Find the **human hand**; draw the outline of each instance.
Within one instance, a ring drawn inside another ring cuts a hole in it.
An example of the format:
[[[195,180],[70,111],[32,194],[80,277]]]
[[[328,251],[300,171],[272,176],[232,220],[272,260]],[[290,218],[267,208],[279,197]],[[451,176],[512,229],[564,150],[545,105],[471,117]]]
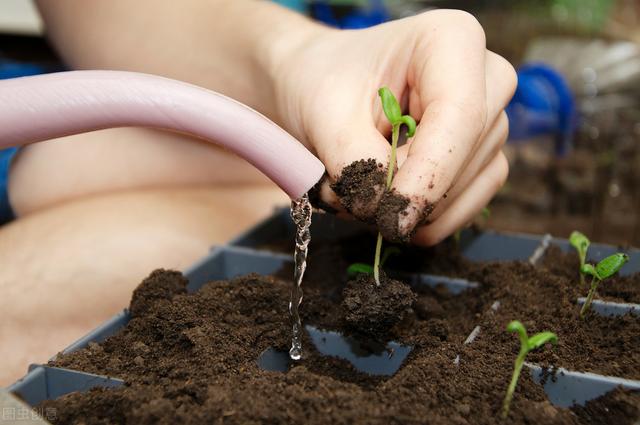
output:
[[[319,156],[327,168],[328,178],[320,185],[320,196],[323,202],[339,211],[345,211],[364,221],[377,223],[385,238],[392,240],[407,240],[411,237],[416,244],[431,245],[437,243],[473,219],[503,184],[508,174],[508,165],[501,148],[507,138],[508,124],[504,108],[512,96],[516,85],[515,71],[507,61],[486,49],[484,33],[476,19],[463,11],[437,10],[363,30],[345,31],[317,28],[287,53],[274,69],[274,101],[280,123]],[[399,100],[403,108],[420,123],[415,136],[398,149],[398,169],[390,192],[384,191],[384,182],[391,146],[385,137],[392,130],[383,113],[377,92],[381,86],[388,86]]]

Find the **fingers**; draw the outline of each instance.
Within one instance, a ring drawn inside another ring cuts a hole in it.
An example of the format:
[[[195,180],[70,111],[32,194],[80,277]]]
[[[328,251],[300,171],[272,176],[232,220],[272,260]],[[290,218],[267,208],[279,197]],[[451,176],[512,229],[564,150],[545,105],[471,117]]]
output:
[[[368,115],[353,119],[343,126],[341,131],[337,131],[324,139],[331,141],[318,146],[318,155],[326,166],[328,176],[320,186],[320,198],[329,206],[337,211],[347,211],[360,220],[372,223],[375,219],[377,205],[384,192],[388,160],[390,151],[389,143],[381,133],[376,129],[368,109]]]
[[[506,140],[508,126],[503,110],[513,95],[517,82],[513,68],[507,61],[490,51],[486,51],[485,74],[487,92],[484,101],[486,105],[485,111],[478,103],[455,101],[455,97],[447,97],[433,101],[426,108],[416,136],[411,143],[400,150],[399,156],[407,158],[394,180],[394,189],[411,201],[404,211],[398,211],[398,227],[400,234],[407,235],[421,222],[435,204],[442,202],[441,198],[447,194],[448,204],[462,191],[457,187],[460,182],[463,188],[495,155],[497,150]],[[441,214],[442,207],[433,211]],[[493,131],[492,137],[487,136]]]
[[[432,221],[437,220],[466,189],[471,183],[486,167],[498,154],[506,141],[508,134],[508,120],[505,112],[501,112],[495,122],[475,151],[470,161],[465,167],[462,173],[454,185],[443,197],[437,204],[429,218]]]
[[[487,124],[480,137],[480,141],[475,145],[455,180],[453,186],[457,185],[460,178],[460,173],[466,173],[470,162],[478,157],[478,150],[480,146],[483,146],[486,140],[492,140],[487,138],[488,132],[493,131],[493,128],[499,119],[505,119],[504,123],[505,141],[508,131],[508,122],[504,109],[511,99],[514,93],[517,83],[517,77],[514,69],[505,59],[490,51],[487,51],[486,62],[486,79],[487,93],[486,97],[487,109]],[[485,162],[482,167],[496,155],[491,154],[483,157]],[[477,170],[470,176],[475,176]]]
[[[487,50],[486,63],[486,77],[487,93],[486,97],[488,117],[496,117],[499,113],[503,111],[514,95],[517,85],[517,75],[515,70],[511,64],[504,58],[491,51]]]
[[[423,218],[425,213],[451,186],[485,128],[487,117],[485,64],[486,53],[484,33],[475,18],[461,12],[439,25],[434,25],[432,33],[421,38],[416,47],[415,56],[422,59],[415,61],[409,75],[409,84],[419,97],[423,111],[415,138],[409,146],[407,158],[395,177],[393,187],[398,195],[408,199],[408,204],[396,202],[396,206],[404,209],[396,211],[390,210],[385,213],[396,215],[398,222],[396,228],[400,234],[393,235],[380,228],[387,239],[396,240],[405,238]]]
[[[508,175],[508,161],[501,151],[439,218],[430,225],[419,228],[413,238],[414,243],[427,246],[435,245],[464,225],[473,220],[488,203],[494,195],[504,183]]]
[[[434,11],[403,22],[401,28],[407,29],[403,54],[398,53],[401,44],[393,43],[394,49],[383,43],[389,37],[384,26],[375,31],[354,33],[351,41],[356,45],[357,37],[380,32],[381,49],[372,56],[364,55],[370,65],[359,70],[357,78],[332,78],[330,87],[324,87],[321,79],[314,83],[318,94],[330,89],[332,102],[322,101],[323,96],[312,97],[317,100],[302,109],[305,117],[314,117],[299,130],[308,137],[327,169],[328,177],[319,187],[319,194],[327,209],[350,213],[361,221],[375,222],[388,240],[405,240],[433,209],[434,204],[441,204],[433,212],[439,223],[468,191],[495,161],[499,150],[506,138],[507,126],[503,110],[516,88],[515,70],[500,56],[486,50],[484,34],[476,19],[464,12]],[[391,87],[400,103],[419,121],[417,133],[407,144],[398,150],[398,169],[390,192],[385,191],[386,170],[391,147],[382,133],[389,129],[378,103],[377,96],[370,97],[382,84]],[[357,49],[350,52],[350,57],[359,54]],[[317,117],[325,117],[318,124]]]
[[[327,173],[325,173],[321,179],[309,192],[309,199],[312,207],[323,210],[326,212],[336,214],[339,212],[346,212],[342,206],[337,196],[330,186],[331,182]]]

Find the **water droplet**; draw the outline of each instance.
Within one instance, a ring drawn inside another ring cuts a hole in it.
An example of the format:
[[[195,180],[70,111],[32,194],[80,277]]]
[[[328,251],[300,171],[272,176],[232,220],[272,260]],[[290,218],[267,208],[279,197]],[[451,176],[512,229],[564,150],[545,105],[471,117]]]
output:
[[[291,347],[291,348],[289,351],[289,355],[292,360],[300,360],[302,356],[301,353],[301,349],[299,349],[295,347]]]

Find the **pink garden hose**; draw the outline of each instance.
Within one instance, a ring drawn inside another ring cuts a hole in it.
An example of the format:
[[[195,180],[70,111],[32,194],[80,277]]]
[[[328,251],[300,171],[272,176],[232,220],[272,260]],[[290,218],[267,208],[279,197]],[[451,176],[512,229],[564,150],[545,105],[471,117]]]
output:
[[[324,174],[324,165],[294,138],[268,119],[250,108],[223,95],[189,84],[157,76],[117,71],[73,71],[30,77],[25,77],[0,81],[0,148],[26,144],[63,136],[101,129],[130,126],[160,128],[189,134],[223,146],[250,162],[277,184],[293,199],[301,198]]]

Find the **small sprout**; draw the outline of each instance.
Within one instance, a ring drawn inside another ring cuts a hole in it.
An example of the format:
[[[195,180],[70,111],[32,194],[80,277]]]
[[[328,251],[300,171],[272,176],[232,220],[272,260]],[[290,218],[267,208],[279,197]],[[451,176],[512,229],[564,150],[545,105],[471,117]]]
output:
[[[410,115],[402,115],[402,110],[397,100],[391,91],[386,87],[381,87],[378,91],[381,100],[383,111],[392,126],[392,136],[391,153],[388,168],[386,182],[386,190],[391,189],[396,162],[396,154],[400,127],[404,124],[407,128],[407,137],[411,137],[415,134],[416,128],[416,122]],[[382,235],[378,232],[374,261],[373,272],[375,281],[378,286],[380,285],[379,274],[381,249],[382,247]]]
[[[453,235],[453,240],[457,249],[459,250],[460,248],[460,243],[462,231],[463,230],[459,229],[455,231]]]
[[[373,268],[371,265],[363,263],[352,263],[347,269],[347,274],[350,278],[355,276],[359,274],[373,274]]]
[[[481,211],[476,220],[482,220],[482,224],[486,224],[486,223],[490,217],[491,213],[490,209],[488,207],[484,207]],[[452,237],[456,247],[458,250],[460,247],[460,243],[462,231],[462,229],[461,228],[454,232],[454,233]]]
[[[556,334],[547,331],[536,334],[528,338],[526,329],[521,322],[514,320],[508,324],[507,331],[517,333],[519,337],[521,345],[519,353],[514,363],[514,368],[513,375],[503,402],[502,411],[502,418],[504,419],[508,416],[510,405],[526,356],[529,352],[537,349],[543,346],[547,343],[557,344],[558,339]]]
[[[600,282],[616,274],[629,259],[628,255],[623,253],[616,253],[600,261],[595,267],[589,263],[585,264],[581,267],[581,271],[583,274],[592,276],[592,280],[590,289],[587,298],[580,311],[580,318],[584,318],[591,305],[598,286]]]
[[[480,216],[486,221],[490,218],[491,214],[491,210],[487,207],[484,207],[481,212]]]
[[[363,263],[353,263],[347,268],[347,273],[350,278],[354,277],[358,274],[373,274],[374,272],[373,266]],[[401,253],[400,249],[394,246],[389,247],[385,248],[380,261],[380,267],[383,267],[390,256],[394,255],[398,255]]]
[[[580,280],[581,284],[584,284],[584,273],[582,270],[585,264],[586,259],[587,251],[590,245],[589,239],[583,234],[577,231],[573,231],[570,236],[569,239],[570,244],[575,248],[578,254],[580,261]]]

